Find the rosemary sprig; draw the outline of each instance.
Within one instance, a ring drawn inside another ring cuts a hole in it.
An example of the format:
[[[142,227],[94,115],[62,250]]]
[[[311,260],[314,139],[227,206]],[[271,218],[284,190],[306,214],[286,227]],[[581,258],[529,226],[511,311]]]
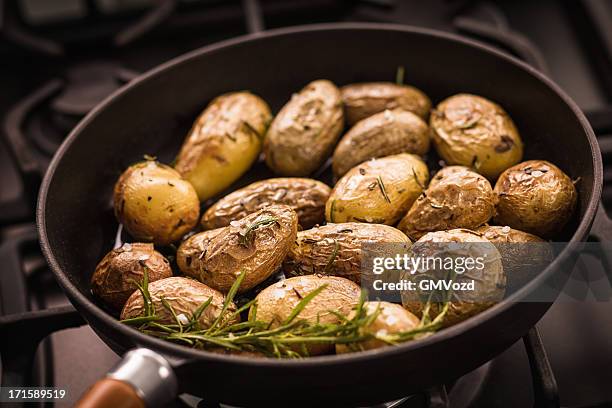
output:
[[[379,307],[371,314],[364,307],[367,297],[364,290],[354,310],[354,315],[350,318],[332,310],[328,311],[339,319],[337,323],[323,323],[318,320],[314,322],[301,319],[299,315],[309,303],[325,289],[326,285],[321,286],[302,297],[285,320],[273,328],[269,323],[257,320],[257,305],[254,299],[233,311],[229,310],[245,275],[243,270],[238,276],[227,295],[218,316],[208,328],[203,329],[197,324],[203,312],[210,306],[212,298],[207,299],[193,313],[188,323],[183,323],[167,298],[160,298],[162,305],[172,316],[175,322],[163,325],[156,313],[148,288],[148,275],[144,273],[142,285],[137,284],[145,305],[143,316],[127,319],[121,322],[135,327],[146,334],[169,341],[184,344],[191,347],[207,349],[220,348],[241,352],[248,351],[278,358],[301,358],[309,355],[308,345],[319,344],[346,344],[352,351],[363,349],[362,342],[373,339],[377,339],[391,345],[411,340],[435,331],[440,328],[448,309],[448,300],[443,306],[440,313],[430,322],[427,311],[418,327],[409,331],[390,334],[371,333],[365,329],[371,325],[382,311]],[[232,323],[240,314],[249,309],[249,320],[239,323]],[[429,310],[431,298],[425,308]]]
[[[240,245],[248,246],[253,239],[255,231],[260,228],[269,226],[279,222],[276,217],[266,217],[256,221],[249,225],[247,227],[244,233],[240,233]]]

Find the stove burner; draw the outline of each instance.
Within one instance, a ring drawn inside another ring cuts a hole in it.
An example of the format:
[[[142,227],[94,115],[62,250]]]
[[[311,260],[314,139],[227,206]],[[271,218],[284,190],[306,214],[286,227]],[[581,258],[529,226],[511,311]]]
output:
[[[51,108],[53,112],[61,115],[82,117],[102,100],[138,75],[128,70],[121,68],[116,62],[100,61],[90,61],[72,67],[67,72],[65,80],[66,84],[60,94],[51,101]]]

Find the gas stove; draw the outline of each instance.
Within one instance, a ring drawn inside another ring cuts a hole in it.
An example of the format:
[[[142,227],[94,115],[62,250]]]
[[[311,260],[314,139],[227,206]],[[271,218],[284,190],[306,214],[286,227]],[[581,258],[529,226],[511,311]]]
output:
[[[0,0],[0,57],[2,140],[0,147],[0,298],[2,386],[54,386],[66,389],[69,395],[55,406],[70,406],[97,379],[104,375],[119,359],[80,318],[59,289],[40,252],[34,222],[35,200],[41,179],[55,150],[74,126],[99,102],[146,70],[187,51],[230,37],[286,26],[335,21],[367,21],[414,25],[462,34],[490,44],[521,59],[550,76],[568,92],[585,112],[599,138],[604,160],[604,205],[612,211],[612,2],[603,0],[543,1],[538,2],[437,0],[427,2],[392,0],[251,0],[235,1],[201,0]],[[609,302],[581,301],[561,298],[524,338],[501,355],[464,377],[384,405],[388,407],[596,407],[612,406],[612,316],[609,312]],[[183,395],[172,405],[209,407],[219,405]],[[586,259],[590,273],[606,276],[597,258]],[[570,281],[570,290],[581,291],[580,281]]]

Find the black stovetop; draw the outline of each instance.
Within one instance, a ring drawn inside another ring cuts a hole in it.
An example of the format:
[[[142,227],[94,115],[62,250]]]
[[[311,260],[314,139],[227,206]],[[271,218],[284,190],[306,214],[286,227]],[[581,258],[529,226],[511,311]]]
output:
[[[604,204],[612,211],[612,166],[607,166],[612,153],[612,1],[601,0],[517,2],[509,0],[496,2],[437,0],[427,2],[392,0],[246,0],[242,1],[184,0],[149,1],[143,0],[64,0],[42,1],[0,0],[0,113],[3,139],[0,148],[0,315],[68,305],[39,252],[34,222],[34,202],[41,178],[53,152],[72,127],[93,105],[136,75],[188,50],[256,30],[319,22],[348,21],[373,21],[417,25],[459,33],[493,44],[544,71],[565,89],[586,113],[599,138],[604,157],[605,173]],[[427,406],[472,407],[522,407],[534,405],[534,387],[541,390],[543,381],[556,380],[561,406],[592,406],[612,399],[612,315],[609,302],[579,301],[561,298],[537,325],[548,359],[539,351],[535,330],[526,346],[520,341],[497,358],[453,384],[437,387],[391,405],[397,407]],[[58,331],[40,345],[32,370],[21,374],[28,385],[53,385],[68,389],[71,398],[56,406],[67,406],[119,359],[87,326]],[[549,362],[553,375],[541,379],[529,363],[546,367]],[[7,353],[16,353],[4,339],[1,350],[4,362]],[[595,258],[587,266],[593,270],[602,269]],[[79,320],[60,323],[57,327],[79,325]],[[175,405],[198,404],[186,397]],[[570,281],[577,291],[583,290],[580,280]],[[16,333],[1,333],[3,339],[20,336]]]

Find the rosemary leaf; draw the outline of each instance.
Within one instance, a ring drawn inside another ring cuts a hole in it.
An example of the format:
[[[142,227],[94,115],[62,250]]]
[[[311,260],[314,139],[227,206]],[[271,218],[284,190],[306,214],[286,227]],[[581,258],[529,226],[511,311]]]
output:
[[[282,324],[286,325],[292,322],[313,298],[323,291],[327,287],[327,283],[319,287],[311,292],[307,295],[295,306],[290,314],[287,318]]]
[[[262,227],[266,227],[278,222],[278,219],[275,217],[266,217],[252,223],[246,228],[245,232],[240,234],[240,245],[248,246],[253,239],[254,234],[257,229]]]
[[[377,176],[377,182],[383,196],[386,202],[391,203],[391,201],[387,193],[383,182],[381,176]]]

